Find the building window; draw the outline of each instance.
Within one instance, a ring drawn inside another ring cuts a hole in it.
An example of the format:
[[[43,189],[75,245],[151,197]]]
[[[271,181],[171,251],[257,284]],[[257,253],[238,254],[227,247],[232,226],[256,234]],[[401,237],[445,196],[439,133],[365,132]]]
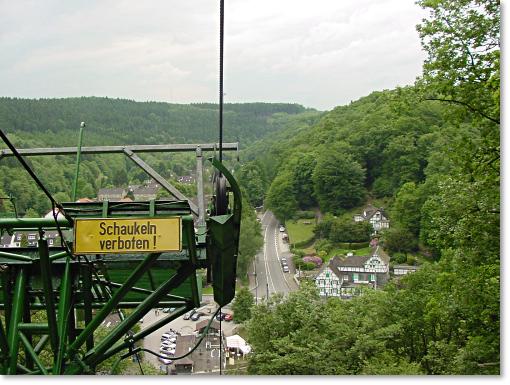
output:
[[[370,274],[370,281],[374,282],[375,280],[375,274]]]
[[[356,282],[358,281],[358,273],[353,273],[353,281]]]
[[[343,279],[345,280],[343,281],[348,281],[349,280],[349,276],[348,275],[344,275]]]

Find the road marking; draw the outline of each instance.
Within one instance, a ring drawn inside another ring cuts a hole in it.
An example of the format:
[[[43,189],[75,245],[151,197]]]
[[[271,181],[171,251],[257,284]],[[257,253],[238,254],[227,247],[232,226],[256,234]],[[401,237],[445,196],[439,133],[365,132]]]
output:
[[[266,227],[265,233],[264,236],[264,244],[265,242],[264,249],[264,260],[266,271],[266,284],[270,284],[269,283],[270,280],[271,281],[271,285],[273,288],[273,292],[277,292],[276,291],[273,280],[272,279],[268,263],[267,254],[267,246],[268,248],[269,244],[267,241],[267,232],[269,227]],[[269,278],[269,280],[268,281],[268,276]]]

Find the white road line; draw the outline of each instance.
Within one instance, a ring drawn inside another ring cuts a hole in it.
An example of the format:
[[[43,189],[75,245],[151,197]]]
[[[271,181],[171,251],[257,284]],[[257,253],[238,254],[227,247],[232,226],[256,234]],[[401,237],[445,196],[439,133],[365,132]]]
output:
[[[264,249],[264,260],[266,271],[266,282],[268,285],[270,280],[271,281],[271,285],[273,289],[273,292],[277,292],[276,291],[271,275],[270,270],[268,265],[267,254],[267,249],[268,245],[267,238],[267,234],[268,226],[267,226],[265,231],[264,238],[264,244],[265,242]]]

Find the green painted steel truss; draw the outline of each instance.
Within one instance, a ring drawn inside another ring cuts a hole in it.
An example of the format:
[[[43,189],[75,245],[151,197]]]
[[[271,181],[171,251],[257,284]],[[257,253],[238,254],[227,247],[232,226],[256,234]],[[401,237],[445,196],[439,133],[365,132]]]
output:
[[[182,252],[141,254],[114,254],[79,256],[72,255],[64,245],[49,245],[44,233],[57,228],[54,218],[41,218],[31,219],[9,218],[0,219],[0,231],[38,230],[40,237],[37,248],[1,249],[0,254],[0,374],[93,374],[97,365],[114,355],[132,350],[136,342],[193,308],[199,306],[201,299],[200,280],[197,280],[197,269],[212,268],[215,299],[221,306],[230,302],[235,294],[235,267],[237,256],[240,220],[240,193],[234,179],[221,164],[215,164],[224,172],[233,187],[236,202],[233,213],[207,219],[206,224],[195,229],[188,201],[108,202],[63,203],[67,215],[73,218],[157,217],[180,216],[182,220],[182,240],[183,248]],[[174,311],[138,333],[130,332],[133,327],[147,312],[156,307],[174,307]],[[96,341],[93,334],[110,314],[119,309],[130,309],[103,339]],[[71,242],[73,238],[72,225],[68,219],[58,217],[58,225],[63,236]]]

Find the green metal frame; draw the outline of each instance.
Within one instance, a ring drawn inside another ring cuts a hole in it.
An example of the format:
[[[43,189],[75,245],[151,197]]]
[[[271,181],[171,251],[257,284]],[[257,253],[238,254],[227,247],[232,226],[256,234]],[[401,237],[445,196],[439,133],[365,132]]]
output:
[[[194,221],[188,201],[106,202],[64,203],[63,206],[70,218],[147,218],[181,216],[183,251],[168,253],[73,256],[62,246],[49,246],[43,234],[58,227],[69,242],[73,239],[73,225],[70,219],[58,218],[58,226],[52,218],[0,218],[0,231],[38,230],[41,235],[37,248],[20,248],[0,252],[0,374],[92,374],[98,364],[115,355],[132,350],[136,342],[193,308],[200,306],[201,296],[197,279],[197,269],[212,268],[214,299],[222,306],[231,301],[235,293],[235,269],[237,258],[241,210],[241,195],[234,178],[220,162],[212,160],[213,165],[226,176],[234,196],[232,212],[226,215],[211,217],[195,231]],[[151,309],[163,306],[177,307],[175,311],[137,334],[128,332]],[[94,341],[94,332],[113,310],[133,308],[101,341]],[[36,321],[35,311],[43,311],[45,322]]]

